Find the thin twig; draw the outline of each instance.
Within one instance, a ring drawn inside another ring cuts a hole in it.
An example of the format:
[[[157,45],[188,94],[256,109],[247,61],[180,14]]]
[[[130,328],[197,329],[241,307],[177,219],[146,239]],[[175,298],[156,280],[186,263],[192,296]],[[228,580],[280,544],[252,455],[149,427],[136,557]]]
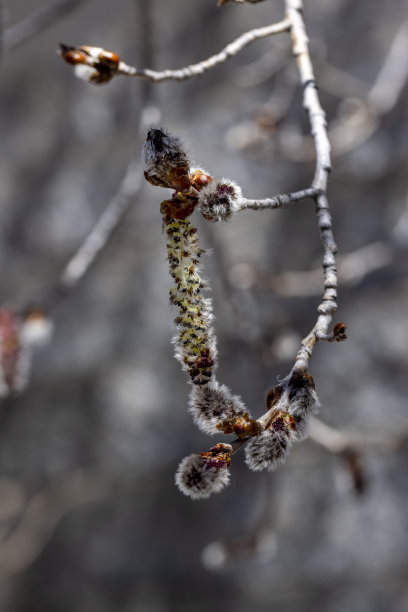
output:
[[[56,0],[52,3],[41,7],[28,16],[9,28],[4,33],[3,46],[5,53],[25,42],[39,33],[51,25],[57,20],[83,4],[87,0]]]
[[[59,521],[68,513],[81,506],[104,499],[111,493],[115,485],[114,480],[90,468],[88,471],[73,472],[57,483],[45,488],[34,495],[27,505],[19,523],[6,540],[0,544],[0,578],[4,580],[24,570],[36,559],[51,537]]]
[[[257,210],[286,208],[295,203],[308,199],[315,199],[320,193],[319,189],[315,188],[309,188],[296,192],[276,195],[271,198],[267,198],[259,200],[249,199],[242,199],[240,203],[240,210],[250,209]]]
[[[228,45],[220,52],[201,62],[184,67],[180,69],[172,70],[167,69],[162,71],[156,71],[148,69],[139,70],[122,62],[119,65],[118,73],[128,76],[144,77],[156,82],[167,80],[183,80],[203,74],[213,67],[222,63],[238,54],[239,52],[254,41],[276,34],[288,31],[290,27],[290,21],[286,19],[283,21],[264,27],[254,29],[244,33]]]
[[[320,190],[320,194],[316,198],[316,213],[324,249],[323,260],[324,282],[324,292],[321,303],[318,307],[318,318],[312,330],[303,340],[292,371],[303,371],[307,370],[310,357],[320,335],[326,335],[337,307],[337,277],[335,255],[337,248],[333,238],[331,218],[326,194],[328,178],[331,169],[330,152],[330,144],[327,133],[326,116],[321,106],[317,92],[315,79],[308,49],[308,39],[302,15],[303,4],[301,0],[286,0],[287,15],[291,22],[291,31],[293,50],[304,91],[303,104],[308,114],[316,153],[316,166],[312,187]]]

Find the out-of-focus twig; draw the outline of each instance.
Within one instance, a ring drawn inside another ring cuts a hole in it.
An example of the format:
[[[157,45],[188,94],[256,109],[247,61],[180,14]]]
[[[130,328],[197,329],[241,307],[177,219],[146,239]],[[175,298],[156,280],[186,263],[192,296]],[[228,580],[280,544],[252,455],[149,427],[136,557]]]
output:
[[[74,509],[84,505],[102,500],[109,495],[115,485],[114,481],[93,470],[74,472],[59,482],[44,489],[35,494],[28,503],[19,523],[6,540],[0,543],[0,579],[4,580],[26,569],[37,557],[47,544],[61,518]]]
[[[45,300],[46,306],[54,305],[54,301],[70,290],[79,282],[106,244],[119,223],[131,202],[141,188],[142,174],[140,163],[133,158],[129,164],[118,190],[93,228],[83,243],[65,267],[58,282],[52,290],[50,297]]]
[[[408,21],[405,21],[399,28],[394,38],[389,51],[373,85],[368,95],[367,102],[376,109],[379,114],[385,114],[394,108],[400,96],[402,90],[408,78],[408,65],[406,58],[408,43]]]
[[[55,1],[41,7],[14,25],[8,28],[4,33],[4,51],[7,52],[25,42],[39,33],[51,25],[57,20],[83,4],[87,0],[53,0]]]
[[[408,66],[406,60],[406,51],[408,44],[408,21],[405,21],[399,28],[374,82],[371,87],[366,86],[358,79],[346,75],[328,64],[323,72],[323,87],[335,95],[346,96],[340,105],[338,114],[329,127],[329,135],[332,145],[334,155],[342,155],[352,150],[365,142],[376,132],[380,125],[382,117],[393,110],[397,104],[408,78]],[[283,136],[281,140],[281,147],[287,157],[298,162],[313,159],[313,149],[307,137],[292,140]],[[349,86],[345,87],[339,85],[349,82]]]
[[[392,245],[379,241],[367,245],[338,258],[338,280],[340,285],[353,285],[359,283],[367,276],[390,265],[394,260],[395,254]],[[262,288],[271,288],[276,294],[286,297],[301,297],[315,295],[320,292],[322,275],[321,267],[306,271],[288,271],[272,277],[268,278],[254,270],[252,276],[253,284]]]

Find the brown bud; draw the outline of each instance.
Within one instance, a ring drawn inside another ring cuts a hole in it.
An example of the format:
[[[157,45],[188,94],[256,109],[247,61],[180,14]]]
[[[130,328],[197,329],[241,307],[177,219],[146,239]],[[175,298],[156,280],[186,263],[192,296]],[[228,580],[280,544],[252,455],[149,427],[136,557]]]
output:
[[[329,339],[329,342],[334,342],[332,341],[341,342],[347,339],[347,336],[345,332],[347,328],[345,324],[343,323],[338,323],[334,326],[332,334],[332,338]]]
[[[262,430],[262,426],[254,419],[250,418],[248,413],[243,414],[245,415],[230,418],[222,421],[217,427],[219,429],[225,434],[235,434],[239,438],[246,438],[255,436],[260,434]]]
[[[190,175],[190,179],[192,186],[196,188],[198,191],[212,182],[212,177],[200,169],[194,169]]]
[[[105,66],[111,70],[115,70],[119,67],[120,60],[119,56],[114,52],[103,50],[99,55],[99,61]]]
[[[160,210],[162,215],[170,217],[174,219],[185,219],[193,213],[196,202],[192,198],[184,197],[180,196],[169,200],[165,200],[161,203]]]
[[[282,385],[278,385],[271,389],[270,389],[267,395],[266,402],[267,408],[268,410],[272,408],[275,404],[277,404],[282,394],[283,390],[283,386]]]
[[[65,45],[61,43],[60,48],[61,57],[68,63],[74,65],[87,62],[87,57],[85,53],[76,49],[76,48]]]

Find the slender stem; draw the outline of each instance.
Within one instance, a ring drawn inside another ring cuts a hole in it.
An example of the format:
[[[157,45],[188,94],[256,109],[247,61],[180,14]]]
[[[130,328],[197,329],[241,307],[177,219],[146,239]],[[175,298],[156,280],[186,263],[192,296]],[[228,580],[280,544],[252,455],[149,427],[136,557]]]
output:
[[[240,211],[248,209],[259,210],[269,209],[286,208],[295,203],[308,199],[315,199],[320,193],[317,188],[310,188],[295,192],[275,195],[271,198],[267,198],[259,200],[249,199],[242,199]]]
[[[156,82],[167,80],[183,80],[200,75],[236,55],[243,49],[254,41],[276,34],[288,31],[290,27],[290,22],[288,18],[280,22],[246,32],[229,44],[220,52],[198,63],[180,69],[172,70],[167,69],[162,71],[156,71],[148,69],[139,70],[122,62],[119,65],[118,73],[128,76],[144,77]]]

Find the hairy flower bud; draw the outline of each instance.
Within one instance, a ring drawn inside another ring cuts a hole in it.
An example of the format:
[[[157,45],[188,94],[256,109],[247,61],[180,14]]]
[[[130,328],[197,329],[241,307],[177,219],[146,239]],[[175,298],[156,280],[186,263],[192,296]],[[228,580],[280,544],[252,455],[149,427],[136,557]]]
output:
[[[182,192],[188,191],[191,186],[190,175],[190,163],[188,158],[179,139],[163,129],[152,128],[148,132],[144,149],[144,156],[146,168],[145,173],[145,177],[152,185],[175,189]]]
[[[318,413],[320,406],[319,400],[315,390],[315,386],[313,378],[308,372],[294,373],[289,382],[289,397],[288,412],[294,419],[296,423],[296,435],[299,440],[307,438],[310,416]]]
[[[197,427],[207,434],[226,433],[234,433],[239,437],[245,437],[258,434],[262,428],[255,420],[251,418],[245,406],[239,397],[232,394],[228,387],[212,380],[211,382],[200,387],[193,387],[190,397],[189,410]]]
[[[197,454],[193,454],[183,459],[180,464],[175,475],[175,481],[176,485],[182,493],[194,499],[202,499],[207,498],[214,493],[220,492],[225,486],[229,484],[230,445],[218,444],[206,453]]]
[[[199,208],[204,218],[208,221],[212,222],[228,220],[233,214],[239,210],[242,193],[240,187],[234,182],[228,179],[222,179],[213,181],[202,189],[199,195]]]
[[[260,471],[266,469],[272,471],[286,459],[291,444],[295,437],[295,423],[293,417],[284,411],[277,411],[269,427],[258,436],[253,438],[247,443],[245,451],[246,458],[245,461],[249,468],[254,471]]]

